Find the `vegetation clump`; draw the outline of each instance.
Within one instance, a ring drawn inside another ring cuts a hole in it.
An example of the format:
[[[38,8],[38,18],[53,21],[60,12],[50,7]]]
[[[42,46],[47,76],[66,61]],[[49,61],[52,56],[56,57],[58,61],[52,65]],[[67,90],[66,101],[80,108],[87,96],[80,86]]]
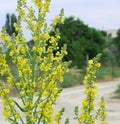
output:
[[[63,14],[63,8],[60,14],[54,18],[51,26],[48,25],[45,20],[47,12],[49,12],[50,0],[32,0],[33,4],[37,7],[37,16],[32,6],[27,6],[27,0],[18,0],[18,5],[16,9],[18,13],[18,21],[14,25],[15,29],[18,34],[13,33],[11,37],[7,33],[5,27],[1,32],[0,37],[3,41],[9,52],[8,53],[12,63],[16,69],[16,74],[12,72],[10,65],[6,62],[6,53],[0,52],[0,76],[7,76],[6,81],[8,84],[7,88],[1,81],[0,86],[0,97],[2,98],[4,107],[3,114],[6,120],[12,124],[51,124],[53,123],[60,124],[64,110],[64,108],[56,113],[54,112],[54,108],[56,101],[60,94],[61,90],[58,86],[59,83],[63,82],[63,75],[68,71],[68,67],[69,63],[65,61],[62,61],[66,54],[67,56],[66,45],[60,48],[58,46],[58,42],[60,38],[59,30],[55,28],[58,23],[64,23]],[[102,124],[106,124],[105,118],[106,116],[105,111],[106,111],[105,107],[104,98],[100,103],[100,107],[95,118],[92,114],[94,110],[94,101],[96,97],[97,93],[95,89],[96,89],[96,84],[94,83],[96,71],[97,68],[100,67],[100,63],[98,63],[99,56],[98,56],[89,62],[88,68],[87,70],[87,74],[84,79],[84,83],[86,87],[85,91],[86,97],[82,103],[81,113],[79,117],[77,108],[75,112],[76,119],[78,120],[78,123],[88,124],[93,124],[95,121],[95,119],[100,119]],[[30,48],[27,44],[27,41],[24,35],[22,28],[22,22],[25,22],[27,24],[26,29],[31,31],[31,34],[34,41],[34,45]],[[10,96],[11,88],[15,89],[18,95],[18,101]],[[55,35],[51,35],[49,31],[54,31]],[[69,124],[69,119],[66,119],[65,124]],[[15,78],[17,73],[17,79]]]

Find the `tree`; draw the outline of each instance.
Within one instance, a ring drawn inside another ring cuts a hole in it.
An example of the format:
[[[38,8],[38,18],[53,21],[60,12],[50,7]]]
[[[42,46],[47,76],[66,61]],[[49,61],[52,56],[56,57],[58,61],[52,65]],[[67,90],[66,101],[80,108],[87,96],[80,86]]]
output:
[[[102,56],[102,64],[106,65],[110,65],[114,63],[115,64],[117,59],[118,53],[118,49],[114,42],[113,38],[109,35],[107,36],[106,37],[106,41],[103,49]]]
[[[115,47],[116,45],[116,49],[117,61],[120,66],[120,28],[117,32],[117,36],[113,39],[114,41]]]
[[[68,54],[64,59],[68,61],[71,60],[73,61],[72,66],[76,66],[80,67],[84,65],[86,65],[86,56],[89,56],[89,60],[90,59],[97,55],[97,54],[102,52],[105,41],[105,39],[103,33],[93,28],[90,28],[88,25],[84,24],[84,22],[79,19],[75,19],[76,18],[72,17],[73,16],[65,18],[64,25],[59,24],[55,27],[58,28],[60,30],[61,36],[60,42],[59,44],[60,48],[64,44],[66,43],[67,44],[67,48]]]
[[[10,25],[10,15],[8,13],[6,16],[6,24],[5,22],[6,32],[10,35],[11,34]]]
[[[14,24],[15,23],[17,23],[17,16],[16,18],[15,14],[11,14],[11,16],[8,12],[6,15],[6,24],[5,22],[6,31],[11,37],[14,32],[16,36],[18,33],[15,29]]]
[[[117,35],[114,39],[115,43],[114,41],[115,44],[119,49],[120,50],[120,28],[117,32]],[[119,52],[120,52],[120,51],[119,51]]]

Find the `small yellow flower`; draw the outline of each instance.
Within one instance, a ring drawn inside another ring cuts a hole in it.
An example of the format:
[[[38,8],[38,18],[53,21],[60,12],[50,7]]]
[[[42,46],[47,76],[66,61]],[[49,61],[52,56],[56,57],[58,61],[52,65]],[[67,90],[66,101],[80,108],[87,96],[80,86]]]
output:
[[[47,33],[46,32],[44,36],[47,41],[50,37],[51,36]]]
[[[91,66],[93,64],[93,60],[89,60],[88,62]]]
[[[88,114],[81,114],[80,117],[81,120],[87,120],[88,118]]]
[[[42,53],[43,49],[42,47],[39,47],[37,50],[38,53]]]
[[[46,67],[44,63],[43,62],[40,66],[41,71],[42,70],[45,70]]]
[[[60,19],[60,21],[63,25],[64,23],[64,19],[62,19],[64,18]]]
[[[5,94],[9,94],[10,90],[9,89],[5,89],[3,90]]]
[[[55,42],[55,38],[52,36],[50,40],[50,43],[54,43]]]
[[[14,51],[12,49],[9,54],[11,56],[15,55],[14,54]]]
[[[16,120],[20,120],[20,116],[17,112],[15,115]]]
[[[20,94],[20,96],[23,96],[21,97],[25,96],[25,92],[23,91],[21,91]]]
[[[25,1],[27,0],[22,0],[23,3],[27,2]]]
[[[54,18],[54,23],[57,23],[58,21],[58,17],[56,15]]]
[[[36,41],[39,39],[38,36],[33,36],[33,40]]]
[[[37,48],[34,46],[32,48],[33,53],[35,51],[36,51]]]
[[[8,119],[12,116],[10,112],[6,112],[4,109],[3,114],[6,118],[7,119]]]
[[[101,65],[100,63],[97,63],[96,66],[97,67],[99,68]]]
[[[32,117],[31,120],[34,124],[36,121],[35,117]]]
[[[107,122],[105,121],[101,121],[100,124],[107,124]]]

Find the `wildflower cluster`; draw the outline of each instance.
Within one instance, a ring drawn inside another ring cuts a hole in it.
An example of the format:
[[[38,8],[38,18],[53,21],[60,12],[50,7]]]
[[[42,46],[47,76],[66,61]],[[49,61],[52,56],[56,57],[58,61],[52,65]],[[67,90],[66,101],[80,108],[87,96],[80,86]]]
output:
[[[1,85],[0,88],[0,95],[3,101],[4,106],[3,115],[5,116],[6,120],[9,120],[10,118],[11,121],[16,120],[13,122],[17,122],[18,120],[22,120],[19,114],[15,108],[15,106],[14,101],[10,98],[8,96],[10,92],[9,89],[5,88]]]
[[[96,90],[98,86],[95,82],[96,76],[95,77],[97,68],[101,67],[100,66],[100,62],[99,64],[98,61],[101,55],[99,54],[97,57],[91,60],[89,60],[88,65],[87,71],[87,75],[84,77],[84,81],[83,82],[85,86],[85,91],[84,93],[86,96],[82,102],[82,105],[81,112],[79,115],[78,107],[75,107],[75,119],[77,119],[79,124],[94,124],[96,119],[99,119],[97,118],[96,118],[95,114],[92,113],[95,111],[95,106],[94,102],[96,97],[97,97],[97,92]],[[100,118],[103,118],[105,119],[105,115],[102,114],[106,111],[104,108],[103,103],[105,106],[105,102],[102,100],[100,103],[100,108],[98,113],[97,111],[97,116],[99,115]],[[101,124],[102,124],[103,120],[104,119],[101,119]]]
[[[11,37],[6,33],[6,29],[4,27],[0,33],[0,38],[4,43],[8,50],[8,55],[11,60],[16,72],[14,74],[9,64],[6,60],[6,53],[0,53],[0,76],[7,75],[6,82],[8,87],[2,83],[1,81],[0,85],[0,97],[2,98],[4,107],[3,114],[8,122],[11,124],[50,124],[55,123],[60,124],[64,110],[64,109],[60,110],[55,115],[54,108],[54,104],[56,103],[56,99],[59,97],[61,90],[56,86],[63,81],[63,77],[64,73],[68,71],[68,67],[69,63],[62,61],[63,57],[67,54],[66,45],[60,48],[58,46],[58,42],[60,39],[59,30],[54,27],[59,23],[64,23],[63,14],[63,8],[60,14],[54,18],[51,27],[46,22],[46,17],[50,7],[50,0],[33,0],[31,1],[37,9],[37,11],[34,10],[32,6],[28,6],[27,0],[18,0],[18,5],[16,9],[18,13],[18,22],[13,25],[18,33],[17,36],[14,33]],[[77,120],[79,124],[94,124],[95,119],[100,119],[102,124],[106,124],[106,113],[105,102],[103,98],[99,104],[99,108],[95,117],[92,114],[95,108],[94,101],[97,95],[96,89],[98,85],[94,84],[96,71],[100,66],[100,62],[98,64],[99,56],[90,61],[88,66],[87,73],[84,79],[86,97],[82,103],[81,114],[79,115],[78,107],[75,108],[75,115]],[[26,23],[26,31],[29,30],[31,31],[32,39],[34,40],[34,44],[31,48],[27,45],[27,41],[24,35],[22,28],[22,22]],[[19,101],[16,100],[10,97],[10,93],[11,89],[16,90]],[[69,119],[66,119],[65,124],[69,124]],[[49,32],[54,32],[54,36]]]
[[[7,73],[9,69],[8,65],[6,63],[6,55],[4,54],[0,54],[0,75],[2,76],[6,74],[4,73]]]
[[[50,0],[34,0],[32,1],[38,10],[37,12],[34,11],[32,6],[27,6],[27,0],[18,0],[18,6],[16,10],[18,13],[18,22],[14,24],[15,29],[19,32],[16,37],[14,33],[11,37],[6,33],[6,31],[4,27],[0,34],[0,39],[4,40],[4,45],[8,48],[9,55],[16,70],[16,74],[13,73],[10,66],[6,61],[6,55],[2,53],[0,55],[0,76],[8,75],[6,81],[9,85],[8,89],[1,84],[0,91],[0,95],[3,101],[4,109],[3,113],[7,120],[12,124],[38,124],[42,123],[46,124],[50,124],[54,121],[59,122],[61,116],[62,110],[54,115],[53,116],[54,110],[54,105],[56,102],[57,96],[58,98],[61,91],[62,90],[57,87],[59,82],[60,84],[63,80],[63,75],[68,69],[68,62],[63,62],[62,59],[67,53],[65,44],[62,48],[58,48],[58,42],[60,38],[59,31],[54,29],[55,25],[58,23],[63,23],[63,9],[59,16],[54,18],[53,23],[51,27],[45,22],[46,15],[49,10]],[[30,30],[32,37],[34,41],[32,48],[28,47],[27,42],[22,29],[22,22],[25,22],[27,25],[27,30]],[[10,92],[9,94],[11,88],[14,88],[17,92],[21,104],[10,97]],[[54,35],[50,35],[50,31],[55,31]],[[15,77],[17,74],[17,80]]]
[[[103,96],[102,98],[101,96],[101,100],[98,105],[99,105],[99,108],[97,112],[96,118],[97,118],[102,121],[101,122],[100,124],[108,124],[106,120],[107,113],[106,110],[107,106],[106,108],[106,103]]]

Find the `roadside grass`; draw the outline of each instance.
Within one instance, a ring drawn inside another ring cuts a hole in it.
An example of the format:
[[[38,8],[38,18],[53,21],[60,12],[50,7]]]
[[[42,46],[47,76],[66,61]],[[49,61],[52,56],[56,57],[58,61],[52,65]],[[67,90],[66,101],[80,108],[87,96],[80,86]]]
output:
[[[111,98],[116,98],[120,99],[120,83],[117,87],[117,88],[114,93],[116,94]]]
[[[86,75],[86,68],[82,69],[82,70],[75,68],[71,68],[69,72],[64,75],[64,80],[62,84],[61,83],[61,87],[65,88],[73,86],[82,84],[84,76]],[[97,76],[96,81],[101,81],[105,82],[103,81],[108,81],[118,78],[120,78],[120,67],[116,66],[113,67],[109,66],[101,66],[97,71],[96,78]]]
[[[59,85],[63,88],[71,87],[77,85],[82,84],[83,76],[84,72],[83,74],[82,70],[78,69],[75,67],[74,68],[70,68],[69,71],[70,72],[65,73],[63,79],[64,77],[64,81]]]
[[[64,78],[63,84],[62,82],[60,85],[60,87],[64,88],[71,87],[77,85],[82,85],[83,79],[86,74],[86,68],[81,69],[81,70],[75,67],[71,68],[70,68],[68,73],[65,73],[63,78]],[[96,78],[97,76],[96,81],[106,81],[113,80],[115,78],[120,78],[120,67],[116,66],[113,67],[109,66],[101,66],[97,71]],[[15,80],[18,80],[18,75],[15,67],[13,66],[11,66],[12,74],[13,72],[16,76],[15,75]],[[0,77],[0,80],[4,81],[6,79],[5,75],[4,77]],[[120,88],[119,86],[118,88]]]
[[[115,78],[120,78],[120,67],[116,66],[113,67],[109,66],[101,66],[97,71],[97,72],[96,76],[98,81],[106,81],[113,80]]]

